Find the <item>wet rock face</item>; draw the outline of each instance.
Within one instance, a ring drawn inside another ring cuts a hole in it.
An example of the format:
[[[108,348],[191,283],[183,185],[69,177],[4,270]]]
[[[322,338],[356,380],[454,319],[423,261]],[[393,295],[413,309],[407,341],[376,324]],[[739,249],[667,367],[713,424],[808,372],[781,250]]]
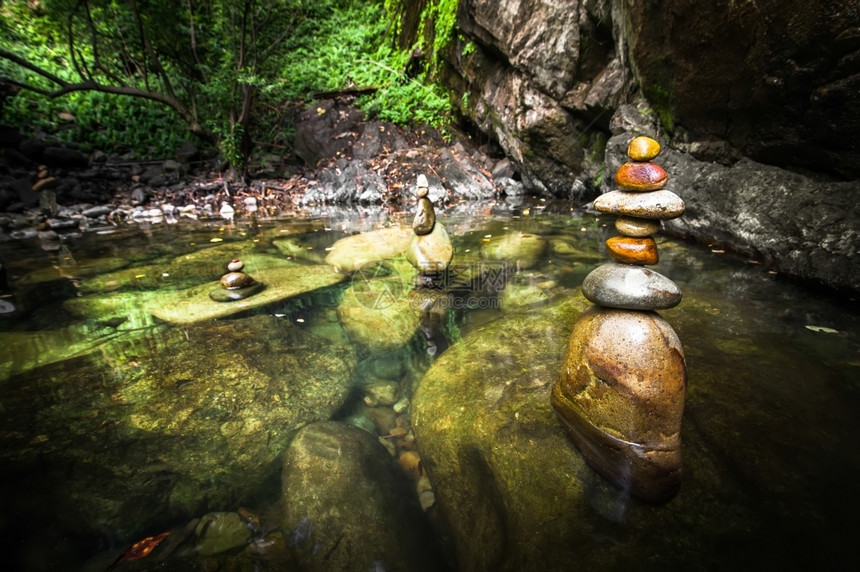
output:
[[[619,103],[625,71],[614,56],[609,8],[606,2],[569,2],[528,0],[514,3],[502,3],[486,0],[468,0],[460,3],[458,24],[473,49],[466,49],[467,43],[455,44],[450,53],[446,81],[458,94],[470,93],[465,112],[483,130],[497,139],[528,185],[550,194],[570,194],[572,182],[586,169],[595,173],[599,167],[590,163],[585,150],[601,138],[600,130],[595,128],[595,115]],[[606,113],[604,123],[608,124],[610,113]]]
[[[860,173],[860,148],[856,143],[856,131],[860,125],[860,78],[855,67],[860,50],[860,34],[857,30],[858,9],[856,2],[833,2],[794,0],[779,2],[715,2],[704,4],[691,0],[667,3],[626,3],[631,53],[646,97],[672,120],[700,137],[705,135],[726,140],[747,156],[768,163],[787,166],[797,164],[818,171],[834,171],[855,179]],[[671,32],[682,28],[684,33]]]
[[[660,502],[672,497],[680,487],[681,473],[680,429],[684,403],[686,372],[683,350],[677,335],[665,320],[653,312],[631,312],[607,308],[591,307],[582,315],[573,329],[559,380],[552,390],[552,404],[573,440],[591,466],[616,485],[647,501]]]
[[[716,2],[704,6],[692,0],[669,3],[608,0],[569,2],[526,0],[500,3],[487,0],[462,0],[457,22],[463,37],[451,48],[442,78],[458,96],[462,112],[503,148],[529,191],[568,197],[577,189],[577,198],[592,198],[590,182],[598,180],[607,137],[625,132],[656,134],[657,118],[676,138],[668,146],[689,148],[691,174],[700,169],[695,188],[676,186],[681,197],[692,191],[727,201],[726,180],[706,177],[715,162],[730,166],[745,156],[757,161],[743,168],[753,178],[733,177],[730,184],[748,197],[742,187],[760,176],[774,179],[772,165],[781,168],[788,179],[804,169],[843,179],[860,177],[860,150],[856,135],[860,127],[860,76],[855,72],[860,50],[856,2]],[[852,191],[832,182],[833,188],[821,187],[832,207],[801,223],[804,247],[777,248],[781,270],[856,290],[858,282],[838,261],[857,229],[840,221],[855,218],[856,193],[847,201],[836,195]],[[754,230],[735,232],[727,214],[720,214],[716,203],[696,209],[680,226],[699,239],[766,252],[778,245]],[[801,216],[800,201],[769,203],[773,188],[755,188],[769,215],[784,225]],[[606,153],[605,173],[614,173],[618,167]],[[605,177],[601,191],[615,190],[611,177]],[[635,108],[650,109],[645,118]],[[825,201],[814,200],[812,210]]]
[[[479,48],[463,56],[463,45],[456,46],[449,57],[452,73],[447,82],[456,92],[471,94],[464,111],[485,131],[496,136],[528,180],[535,178],[551,191],[562,182],[551,175],[566,176],[563,166],[583,162],[583,150],[595,148],[596,139],[588,140],[596,131],[608,132],[610,116],[639,86],[669,131],[681,126],[697,140],[723,140],[755,160],[782,166],[800,165],[818,171],[835,172],[851,179],[860,175],[860,150],[854,136],[860,124],[860,77],[855,73],[858,54],[857,7],[845,2],[716,2],[703,6],[693,0],[671,3],[631,3],[608,0],[569,2],[528,0],[500,3],[487,0],[467,0],[460,3],[458,23],[465,38]],[[581,141],[561,144],[564,136]]]

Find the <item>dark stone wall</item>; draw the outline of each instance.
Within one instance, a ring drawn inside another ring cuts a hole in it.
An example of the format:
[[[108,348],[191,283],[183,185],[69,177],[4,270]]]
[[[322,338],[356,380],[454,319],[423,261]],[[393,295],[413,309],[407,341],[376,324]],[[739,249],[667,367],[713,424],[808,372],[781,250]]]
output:
[[[448,52],[440,73],[465,117],[501,145],[528,190],[541,194],[585,200],[611,189],[612,166],[621,159],[616,137],[646,134],[657,138],[666,150],[657,163],[671,158],[670,178],[678,176],[674,191],[690,202],[690,218],[668,226],[704,242],[715,241],[761,257],[780,271],[838,288],[860,290],[860,279],[853,269],[860,233],[856,204],[860,201],[860,146],[860,0],[672,0],[460,0],[457,39]],[[827,225],[805,213],[828,212]],[[777,189],[780,201],[768,199]]]
[[[657,110],[666,128],[684,128],[695,138],[722,138],[747,156],[761,162],[790,168],[798,167],[848,178],[860,176],[860,148],[856,134],[860,128],[860,2],[856,0],[719,0],[708,2],[677,0],[670,2],[625,0],[631,60],[644,95]]]

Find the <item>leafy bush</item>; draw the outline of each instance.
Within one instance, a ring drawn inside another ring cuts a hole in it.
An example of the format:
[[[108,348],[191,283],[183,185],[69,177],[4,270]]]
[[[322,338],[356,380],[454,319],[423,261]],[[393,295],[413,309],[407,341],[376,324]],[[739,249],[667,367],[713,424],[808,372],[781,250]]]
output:
[[[314,92],[338,90],[351,85],[378,88],[358,99],[359,106],[382,119],[402,124],[429,124],[443,129],[451,119],[451,103],[445,91],[431,81],[434,67],[411,77],[405,74],[412,49],[399,49],[389,34],[393,17],[383,0],[227,0],[175,2],[166,0],[132,3],[101,0],[0,0],[0,48],[46,71],[41,75],[0,56],[0,77],[51,93],[66,84],[83,82],[132,89],[138,97],[110,94],[110,89],[74,91],[53,99],[24,90],[5,103],[0,120],[60,139],[111,152],[133,149],[139,157],[168,156],[191,131],[218,144],[223,156],[240,171],[253,142],[283,143],[283,102],[308,99]],[[452,36],[457,0],[428,0],[422,19],[433,23],[431,59]],[[69,52],[68,29],[75,34],[75,58]],[[152,101],[152,94],[163,96],[160,103]],[[49,81],[52,73],[59,81]]]
[[[450,122],[451,104],[447,95],[439,86],[428,82],[424,73],[413,79],[405,74],[411,51],[393,47],[391,38],[385,37],[392,17],[380,2],[355,2],[343,9],[330,11],[298,29],[283,59],[282,75],[283,93],[293,99],[306,98],[315,92],[338,90],[352,84],[358,87],[377,87],[376,91],[357,99],[361,108],[383,120],[405,125],[425,123],[442,129]]]

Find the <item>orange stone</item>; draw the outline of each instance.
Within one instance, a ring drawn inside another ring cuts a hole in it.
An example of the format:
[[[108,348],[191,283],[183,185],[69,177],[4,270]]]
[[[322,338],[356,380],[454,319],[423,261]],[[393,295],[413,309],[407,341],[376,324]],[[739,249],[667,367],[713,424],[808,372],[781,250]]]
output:
[[[650,237],[639,237],[617,236],[611,238],[606,241],[606,245],[613,259],[618,262],[629,264],[652,265],[658,263],[658,252],[656,243],[654,239]]]
[[[644,136],[636,136],[629,144],[627,153],[630,158],[635,161],[649,161],[654,158],[660,153],[661,149],[660,145],[657,141],[650,137]]]
[[[622,190],[633,191],[652,191],[662,189],[668,183],[668,175],[664,169],[658,164],[647,162],[627,162],[620,167],[616,172],[615,177],[615,181]]]

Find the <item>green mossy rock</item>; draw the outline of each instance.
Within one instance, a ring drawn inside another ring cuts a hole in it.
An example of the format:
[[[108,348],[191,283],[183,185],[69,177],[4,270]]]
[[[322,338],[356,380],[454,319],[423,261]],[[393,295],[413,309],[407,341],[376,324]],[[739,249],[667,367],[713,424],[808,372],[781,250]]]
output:
[[[378,229],[340,239],[333,244],[329,253],[324,261],[341,272],[348,273],[354,272],[366,265],[371,265],[379,261],[386,260],[399,256],[404,253],[414,233],[411,227],[391,227]]]
[[[482,246],[482,253],[485,259],[504,261],[510,264],[517,270],[531,268],[538,263],[546,248],[547,242],[540,236],[532,233],[514,232],[509,234],[493,238]]]
[[[242,247],[237,244],[227,244],[183,255],[163,264],[153,264],[124,269],[88,278],[80,282],[80,291],[84,294],[98,294],[118,291],[168,289],[181,289],[218,279],[227,273],[227,264],[234,258],[240,257],[245,265],[245,272],[250,273],[262,268],[293,266],[297,263],[276,256],[248,253],[247,246]]]
[[[578,297],[529,315],[498,320],[473,332],[442,354],[424,376],[413,399],[412,428],[435,489],[440,515],[455,545],[460,570],[517,570],[529,563],[528,569],[543,570],[561,569],[552,566],[556,545],[576,546],[587,538],[578,517],[588,510],[583,491],[589,479],[589,468],[568,441],[550,404],[549,393],[558,375],[563,351],[573,324],[586,302]]]
[[[346,402],[356,357],[348,346],[336,345],[280,318],[262,316],[171,328],[150,328],[108,338],[75,359],[51,364],[10,378],[0,386],[0,403],[9,408],[0,419],[2,476],[25,486],[48,490],[61,481],[64,493],[51,501],[51,512],[67,529],[96,534],[106,529],[137,530],[236,504],[276,475],[280,456],[298,429],[311,422],[328,419]]]
[[[352,284],[347,288],[337,309],[338,318],[352,343],[363,352],[369,354],[394,351],[409,343],[419,326],[419,311],[412,306],[408,293],[415,275],[415,270],[400,258],[376,267],[375,272],[354,277]]]
[[[378,440],[368,432],[345,423],[324,422],[309,425],[300,431],[284,455],[282,489],[283,518],[281,528],[290,539],[290,545],[301,570],[325,572],[336,570],[374,570],[433,571],[444,570],[445,566],[408,479]]]
[[[27,273],[15,282],[17,286],[25,286],[63,279],[78,279],[89,276],[97,275],[124,267],[129,263],[126,259],[118,257],[106,257],[95,259],[69,260],[57,265],[41,268]]]
[[[245,299],[227,303],[213,301],[209,294],[213,289],[221,287],[219,281],[210,282],[184,290],[163,292],[160,296],[149,301],[145,306],[146,310],[158,318],[176,324],[186,324],[226,317],[342,282],[346,278],[326,265],[297,265],[282,267],[259,268],[255,270],[248,264],[245,268],[251,276],[266,287],[260,292]]]
[[[203,515],[195,529],[195,535],[199,538],[195,547],[199,555],[206,556],[213,555],[244,547],[251,537],[251,531],[238,513],[230,512],[214,512]]]

